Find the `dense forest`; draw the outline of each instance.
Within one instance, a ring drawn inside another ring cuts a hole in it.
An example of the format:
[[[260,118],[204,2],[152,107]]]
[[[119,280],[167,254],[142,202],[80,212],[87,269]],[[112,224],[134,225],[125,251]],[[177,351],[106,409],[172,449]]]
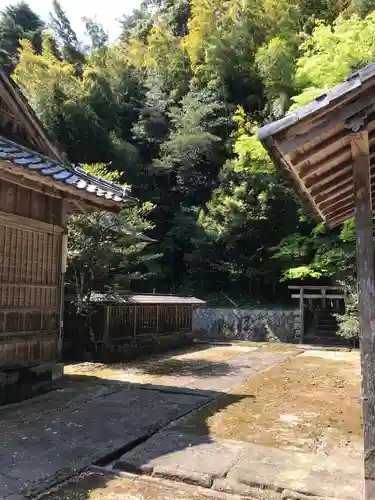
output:
[[[375,59],[375,0],[144,0],[139,9],[122,19],[120,40],[111,44],[103,27],[88,16],[84,20],[88,43],[79,40],[59,2],[55,0],[49,22],[45,23],[23,2],[7,7],[0,17],[0,57],[3,67],[17,83],[54,139],[58,142],[72,163],[84,165],[92,171],[131,186],[131,192],[139,201],[137,206],[124,210],[119,217],[96,214],[74,217],[70,224],[70,269],[68,281],[83,290],[117,287],[144,292],[190,293],[201,297],[235,301],[276,301],[285,299],[285,279],[347,279],[354,276],[353,223],[349,222],[333,232],[313,221],[275,169],[256,137],[258,126],[281,117],[290,109],[305,103],[341,81],[350,73]]]

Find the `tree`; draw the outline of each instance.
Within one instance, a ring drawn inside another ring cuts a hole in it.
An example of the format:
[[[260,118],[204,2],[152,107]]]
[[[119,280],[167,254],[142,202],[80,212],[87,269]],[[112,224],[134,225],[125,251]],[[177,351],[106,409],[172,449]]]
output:
[[[89,18],[84,17],[83,20],[85,22],[86,32],[89,37],[90,37],[91,41],[91,46],[89,50],[94,52],[97,51],[102,51],[108,44],[108,33],[106,32],[101,24]]]
[[[223,289],[222,283],[230,283],[235,287],[237,296],[245,296],[250,293],[254,297],[256,293],[265,298],[267,294],[271,297],[281,277],[282,267],[280,262],[272,258],[272,249],[286,236],[299,228],[297,205],[290,190],[283,185],[266,152],[256,138],[256,127],[250,124],[243,109],[239,108],[234,116],[237,128],[234,134],[234,158],[226,162],[220,174],[220,183],[207,204],[207,211],[200,211],[199,224],[205,235],[205,249],[210,255],[209,274],[199,266],[196,274],[204,273],[212,289],[219,287]],[[261,291],[267,286],[267,293]]]
[[[75,65],[76,71],[80,74],[82,70],[82,66],[84,62],[84,55],[82,47],[75,32],[72,27],[68,18],[61,6],[58,0],[53,0],[52,4],[53,6],[53,13],[50,14],[50,25],[57,38],[60,45],[61,51],[64,59],[68,62]]]
[[[353,0],[260,0],[145,0],[138,9],[124,19],[121,41],[111,44],[99,23],[83,18],[92,43],[83,48],[59,3],[55,1],[52,19],[53,34],[43,35],[42,46],[37,49],[30,40],[23,40],[14,77],[40,117],[74,163],[104,163],[108,172],[117,172],[122,182],[132,185],[132,193],[143,202],[150,201],[154,206],[145,216],[156,243],[136,251],[129,261],[115,258],[100,284],[114,283],[113,276],[128,272],[137,291],[191,292],[206,295],[222,293],[268,300],[282,300],[284,281],[290,279],[315,279],[330,280],[354,273],[353,247],[349,225],[333,231],[315,223],[306,213],[270,162],[266,153],[256,139],[256,126],[280,117],[292,106],[301,104],[339,82],[351,71],[369,62],[374,56],[374,13],[369,14]],[[107,219],[90,220],[91,227],[104,232]],[[107,256],[117,256],[117,240],[108,240]],[[83,245],[76,255],[86,255]]]
[[[361,68],[372,62],[375,56],[374,34],[375,30],[375,12],[362,19],[356,14],[348,18],[339,16],[332,26],[322,22],[318,22],[311,36],[307,37],[301,47],[303,54],[297,62],[296,83],[304,91],[293,98],[295,108],[302,105],[321,94],[345,79],[350,73]]]
[[[20,47],[20,41],[25,39],[29,41],[37,53],[41,53],[42,37],[42,32],[44,28],[44,24],[40,17],[31,10],[27,3],[23,2],[6,7],[1,15],[0,22],[0,63],[7,72],[11,73],[17,63],[18,57],[18,50]]]
[[[346,293],[345,302],[345,312],[342,314],[335,314],[339,327],[338,334],[343,338],[352,340],[354,344],[358,341],[360,332],[359,304],[358,299],[358,293],[356,284],[352,282],[350,283],[344,283],[344,288]]]
[[[119,289],[124,292],[131,289],[132,278],[140,279],[140,270],[146,270],[145,259],[139,262],[138,256],[145,246],[152,241],[144,235],[143,231],[151,229],[152,226],[146,217],[153,208],[152,204],[147,203],[124,209],[118,214],[112,214],[105,212],[96,212],[71,216],[68,223],[68,264],[66,276],[66,288],[75,295],[75,304],[78,314],[84,317],[86,328],[81,332],[78,350],[82,349],[91,352],[94,347],[92,340],[90,317],[95,311],[91,303],[92,293],[97,290],[113,292]],[[119,181],[119,174],[115,172],[109,173],[105,165],[86,165],[85,169],[89,172],[111,181]]]

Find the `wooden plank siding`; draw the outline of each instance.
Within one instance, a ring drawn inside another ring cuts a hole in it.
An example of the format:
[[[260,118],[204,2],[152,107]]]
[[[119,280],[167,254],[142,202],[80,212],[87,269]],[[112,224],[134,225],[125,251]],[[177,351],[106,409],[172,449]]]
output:
[[[59,324],[59,313],[62,233],[61,222],[61,199],[2,180],[0,180],[0,367],[5,368],[56,361]]]
[[[107,355],[112,355],[116,353],[121,357],[136,354],[138,350],[148,348],[152,351],[158,349],[158,345],[166,348],[183,344],[190,340],[192,332],[192,312],[194,306],[187,304],[134,304],[92,303],[93,310],[91,317],[91,329],[94,336],[94,341],[98,355],[103,361],[108,359]],[[73,303],[67,302],[65,309],[64,324],[64,329],[67,352],[77,352],[73,343],[82,337],[82,330],[86,327],[82,316],[77,315]]]

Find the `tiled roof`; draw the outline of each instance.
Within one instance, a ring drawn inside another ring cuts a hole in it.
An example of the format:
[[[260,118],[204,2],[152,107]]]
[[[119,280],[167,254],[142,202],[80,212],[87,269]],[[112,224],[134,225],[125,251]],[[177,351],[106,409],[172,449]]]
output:
[[[204,305],[206,302],[195,297],[183,297],[171,295],[145,294],[128,295],[122,294],[114,294],[108,293],[92,292],[90,298],[90,302],[108,302],[120,304],[148,304],[152,305],[157,304],[168,304],[175,305],[179,304],[194,305]],[[73,297],[66,296],[66,300],[74,300]]]
[[[17,166],[33,171],[52,180],[77,189],[77,195],[79,190],[83,190],[102,198],[113,201],[117,203],[133,203],[136,199],[129,197],[129,188],[120,186],[106,180],[98,178],[79,167],[65,165],[49,159],[40,154],[30,150],[5,138],[0,137],[0,160],[6,160]]]

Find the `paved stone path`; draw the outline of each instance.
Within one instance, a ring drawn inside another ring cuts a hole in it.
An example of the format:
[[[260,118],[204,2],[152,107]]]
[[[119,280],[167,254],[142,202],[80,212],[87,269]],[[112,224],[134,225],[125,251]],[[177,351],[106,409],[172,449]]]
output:
[[[251,496],[254,487],[264,488],[276,491],[284,490],[284,497],[287,498],[288,492],[300,493],[325,498],[337,498],[341,500],[357,500],[361,498],[363,485],[362,460],[339,456],[335,457],[271,448],[232,440],[216,439],[168,430],[156,434],[144,443],[125,454],[113,465],[117,469],[134,472],[191,483],[221,491]]]
[[[229,390],[251,376],[287,358],[291,353],[263,352],[257,350],[227,360],[225,372],[215,373],[215,363],[208,363],[186,377],[161,376],[151,384],[141,385],[128,382],[110,381],[82,377],[64,385],[61,389],[12,407],[0,409],[0,500],[19,500],[44,490],[51,485],[70,476],[116,450],[134,446],[136,441],[145,439],[174,420],[195,409],[222,393]]]

